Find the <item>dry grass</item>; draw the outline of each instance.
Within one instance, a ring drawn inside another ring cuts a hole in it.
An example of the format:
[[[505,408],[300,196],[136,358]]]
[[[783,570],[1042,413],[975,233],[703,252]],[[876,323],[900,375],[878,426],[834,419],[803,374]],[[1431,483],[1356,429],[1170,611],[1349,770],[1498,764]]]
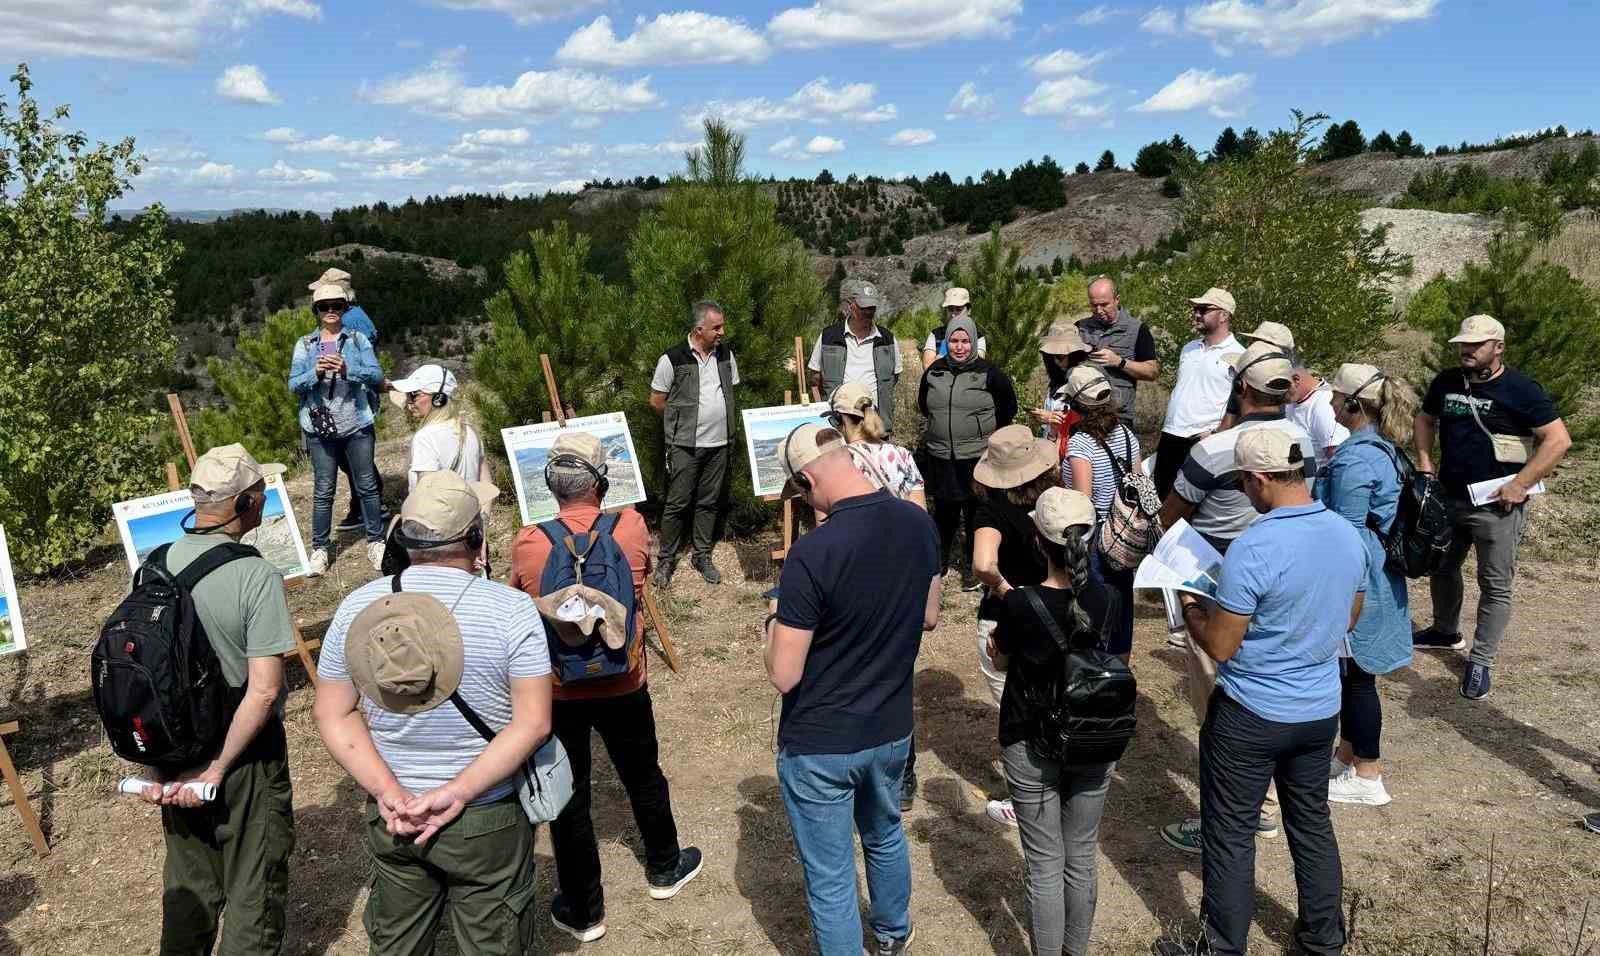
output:
[[[1600,291],[1600,211],[1586,211],[1566,217],[1561,234],[1542,248],[1538,255],[1539,261],[1564,266],[1575,276],[1593,289]]]

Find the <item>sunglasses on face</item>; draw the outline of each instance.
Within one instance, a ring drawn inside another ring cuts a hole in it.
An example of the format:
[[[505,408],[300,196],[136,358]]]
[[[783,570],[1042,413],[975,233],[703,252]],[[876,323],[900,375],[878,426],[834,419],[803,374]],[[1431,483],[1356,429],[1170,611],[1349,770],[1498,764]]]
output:
[[[342,314],[348,310],[348,303],[343,301],[323,301],[315,304],[314,310],[318,314],[324,314],[329,312]]]

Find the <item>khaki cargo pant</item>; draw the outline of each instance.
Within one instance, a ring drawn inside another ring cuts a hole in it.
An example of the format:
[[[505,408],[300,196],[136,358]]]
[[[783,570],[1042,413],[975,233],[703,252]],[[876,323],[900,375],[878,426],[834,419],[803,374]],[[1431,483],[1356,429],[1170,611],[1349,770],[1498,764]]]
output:
[[[470,808],[423,846],[389,834],[374,802],[367,802],[368,848],[374,867],[373,883],[363,919],[373,956],[430,956],[447,906],[459,951],[480,956],[515,956],[536,951],[534,830],[515,798]]]
[[[162,808],[165,849],[161,956],[200,956],[212,953],[220,915],[227,913],[217,956],[250,956],[281,953],[284,935],[289,856],[294,844],[291,782],[286,759],[279,757],[240,764],[228,772],[217,800],[196,809]]]

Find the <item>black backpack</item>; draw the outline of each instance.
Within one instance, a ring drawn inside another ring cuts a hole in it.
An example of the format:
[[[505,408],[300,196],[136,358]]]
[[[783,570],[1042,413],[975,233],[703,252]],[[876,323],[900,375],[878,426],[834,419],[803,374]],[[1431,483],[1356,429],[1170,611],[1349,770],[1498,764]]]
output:
[[[1046,630],[1062,652],[1060,673],[1043,696],[1037,730],[1029,744],[1040,756],[1059,763],[1073,765],[1107,763],[1121,758],[1136,730],[1137,683],[1130,669],[1119,657],[1094,648],[1073,647],[1032,587],[1020,589]]]
[[[191,594],[196,585],[215,569],[241,558],[260,556],[254,547],[228,541],[206,551],[174,577],[166,568],[167,544],[154,550],[135,574],[132,589],[106,622],[91,655],[92,697],[114,752],[128,761],[171,771],[188,769],[214,757],[219,751],[233,715],[243,697],[243,689],[229,686],[213,647],[197,615]]]
[[[1394,463],[1400,480],[1400,491],[1396,518],[1388,533],[1384,533],[1375,515],[1368,513],[1366,525],[1378,538],[1385,552],[1385,569],[1412,579],[1429,576],[1443,566],[1454,541],[1454,509],[1443,493],[1442,484],[1433,476],[1418,472],[1404,453],[1379,444]]]

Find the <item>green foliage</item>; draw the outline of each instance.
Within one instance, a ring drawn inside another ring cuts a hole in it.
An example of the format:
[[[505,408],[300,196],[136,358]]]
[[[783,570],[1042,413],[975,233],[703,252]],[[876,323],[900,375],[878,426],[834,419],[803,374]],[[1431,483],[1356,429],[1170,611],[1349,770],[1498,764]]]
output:
[[[1367,150],[1367,143],[1356,121],[1352,119],[1340,124],[1332,124],[1328,126],[1322,141],[1316,152],[1317,158],[1322,161],[1330,161],[1359,155]]]
[[[258,331],[239,336],[234,354],[226,360],[211,358],[207,369],[227,403],[222,408],[207,408],[190,417],[190,428],[197,450],[240,441],[262,461],[286,461],[299,456],[301,435],[298,420],[298,398],[287,386],[296,341],[316,329],[316,320],[307,308],[280,311],[268,317]],[[175,437],[169,430],[163,440],[162,455],[182,468],[185,463]]]
[[[1403,130],[1394,141],[1393,150],[1398,157],[1405,158],[1416,158],[1425,156],[1426,152],[1422,144],[1413,141],[1411,134],[1407,130]]]
[[[360,305],[378,325],[380,343],[396,342],[408,333],[435,327],[453,328],[481,319],[486,288],[469,272],[450,277],[434,276],[421,262],[390,257],[357,257],[346,260],[318,260],[297,259],[270,279],[263,306],[271,313],[309,300],[308,283],[331,265],[350,271]]]
[[[1074,168],[1074,175],[1085,175],[1091,172],[1089,165],[1085,162],[1080,161]]]
[[[1008,176],[1004,169],[986,170],[976,183],[969,176],[957,184],[949,173],[939,172],[915,183],[938,210],[946,223],[966,223],[970,233],[984,232],[995,223],[1005,223],[1016,217],[1018,207],[1041,211],[1059,208],[1066,203],[1061,181],[1065,174],[1057,162],[1047,155],[1039,163],[1029,160],[1013,169]]]
[[[1408,259],[1385,251],[1382,230],[1367,230],[1361,225],[1358,200],[1335,192],[1324,181],[1301,174],[1311,133],[1320,118],[1296,115],[1295,128],[1273,132],[1259,152],[1250,158],[1195,167],[1184,179],[1181,229],[1188,252],[1154,269],[1138,269],[1123,277],[1122,300],[1164,334],[1161,343],[1165,365],[1173,369],[1177,348],[1192,335],[1187,298],[1213,285],[1228,288],[1240,303],[1238,326],[1245,331],[1268,319],[1289,325],[1311,367],[1329,368],[1372,344],[1391,317],[1391,301],[1383,282],[1410,269]]]
[[[1437,275],[1409,301],[1405,317],[1408,324],[1431,334],[1434,346],[1424,361],[1431,372],[1460,364],[1458,346],[1448,343],[1464,317],[1485,312],[1502,321],[1507,331],[1505,362],[1536,379],[1552,397],[1575,435],[1595,436],[1596,420],[1574,421],[1600,372],[1600,295],[1572,276],[1565,267],[1534,262],[1538,244],[1513,222],[1491,240],[1484,263],[1468,263],[1456,279]]]
[[[1094,172],[1114,171],[1118,168],[1113,151],[1107,149],[1100,156],[1094,168]]]
[[[1557,193],[1548,187],[1527,177],[1496,177],[1470,161],[1452,168],[1441,167],[1417,173],[1408,184],[1407,192],[1396,205],[1402,208],[1421,208],[1453,213],[1510,214],[1527,224],[1539,238],[1548,240],[1559,231],[1562,213]]]
[[[14,105],[0,97],[0,408],[5,409],[0,437],[0,521],[7,529],[13,561],[21,571],[41,572],[79,556],[106,525],[111,503],[150,490],[158,480],[157,456],[148,438],[157,421],[141,403],[173,361],[171,268],[180,248],[168,237],[165,213],[157,206],[114,231],[105,225],[109,204],[124,194],[142,167],[131,139],[91,147],[83,133],[66,130],[67,108],[44,112],[32,95],[28,69],[22,64],[11,78],[18,93]]]
[[[1053,277],[1059,277],[1064,274],[1066,267],[1065,262],[1061,256],[1057,255],[1053,260],[1050,267],[1050,272]]]
[[[925,261],[918,261],[913,267],[910,276],[910,281],[914,284],[926,284],[934,281],[934,275]]]
[[[1387,152],[1392,153],[1396,152],[1395,140],[1386,130],[1382,130],[1378,135],[1372,138],[1368,145],[1368,152]]]
[[[727,187],[743,182],[745,178],[743,167],[745,152],[745,137],[735,131],[720,118],[705,118],[703,122],[704,137],[701,145],[685,152],[686,167],[685,178],[692,183],[717,187]]]
[[[1143,177],[1150,178],[1165,177],[1178,170],[1187,162],[1194,162],[1197,158],[1195,152],[1180,135],[1175,134],[1170,140],[1153,142],[1140,149],[1133,164],[1133,171]]]
[[[1017,386],[1025,382],[1038,362],[1038,344],[1051,323],[1048,307],[1051,288],[1019,265],[1022,251],[1019,245],[1004,242],[997,227],[979,249],[975,258],[959,268],[956,285],[969,289],[972,299],[971,312],[975,325],[983,330],[987,343],[989,361],[1001,367]]]
[[[1210,159],[1214,161],[1223,161],[1237,157],[1241,154],[1240,138],[1233,127],[1229,126],[1224,128],[1217,138],[1211,150]]]
[[[814,181],[816,185],[833,185],[836,181],[833,175],[828,169],[824,168],[820,172]]]

